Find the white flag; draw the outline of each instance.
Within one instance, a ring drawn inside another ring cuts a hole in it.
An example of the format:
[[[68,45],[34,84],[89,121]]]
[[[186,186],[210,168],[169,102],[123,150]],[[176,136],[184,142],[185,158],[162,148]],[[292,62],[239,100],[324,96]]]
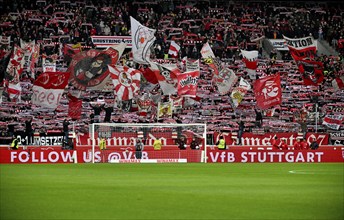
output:
[[[148,62],[150,55],[150,48],[153,44],[155,40],[156,39],[154,35],[156,31],[156,30],[148,28],[149,27],[144,26],[132,17],[130,17],[131,25],[132,50],[133,56],[134,61],[141,64],[148,64]]]

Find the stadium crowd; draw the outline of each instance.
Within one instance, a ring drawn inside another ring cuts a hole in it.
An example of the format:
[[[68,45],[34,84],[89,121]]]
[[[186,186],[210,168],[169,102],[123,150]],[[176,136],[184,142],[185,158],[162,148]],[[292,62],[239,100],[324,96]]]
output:
[[[11,36],[10,45],[20,44],[20,40],[40,42],[41,55],[48,56],[55,54],[58,58],[58,69],[62,71],[67,69],[69,61],[65,59],[62,49],[64,44],[81,44],[83,49],[95,48],[90,36],[130,36],[130,15],[135,18],[144,25],[157,30],[156,39],[152,51],[152,58],[159,61],[166,58],[172,39],[180,45],[179,58],[187,57],[193,59],[201,59],[200,51],[204,43],[208,42],[221,63],[233,69],[238,77],[242,77],[252,84],[255,79],[249,78],[239,50],[259,50],[259,62],[257,73],[257,78],[280,72],[283,91],[283,100],[281,105],[269,111],[257,111],[253,90],[248,92],[239,106],[235,109],[231,106],[229,94],[221,96],[212,82],[212,72],[209,66],[201,61],[201,74],[198,86],[198,99],[185,98],[183,107],[173,114],[173,118],[164,121],[178,123],[207,123],[209,131],[239,131],[239,120],[244,122],[244,132],[260,130],[264,132],[297,132],[301,130],[325,132],[330,129],[322,124],[322,119],[336,107],[343,107],[344,99],[344,91],[335,91],[331,83],[334,78],[343,75],[344,33],[343,4],[300,2],[270,2],[212,1],[147,1],[149,2],[105,0],[83,1],[18,0],[9,2],[4,1],[1,7],[0,36]],[[55,112],[31,105],[32,84],[37,76],[42,73],[42,60],[40,55],[36,68],[36,75],[32,76],[28,71],[21,76],[22,93],[21,102],[10,102],[3,96],[0,108],[0,121],[1,137],[25,131],[25,122],[32,119],[32,129],[37,132],[45,133],[55,131],[63,131],[63,120],[68,117],[68,102],[66,92]],[[324,63],[325,81],[319,86],[304,86],[297,65],[287,53],[279,57],[277,50],[265,51],[262,42],[265,38],[282,39],[283,35],[292,38],[305,37],[311,35],[320,41],[328,42],[339,54],[331,56],[319,54],[318,59]],[[120,122],[155,122],[156,118],[140,116],[136,110],[137,100],[132,100],[131,110],[126,111],[117,106],[113,91],[87,91],[83,96],[83,106],[81,119],[73,121],[73,130],[82,133],[88,132],[88,125],[95,121]],[[158,97],[155,102],[168,98],[161,95],[161,89],[151,96]],[[120,62],[130,61],[129,51],[125,51]],[[6,66],[2,58],[1,69],[2,81]],[[2,44],[2,54],[10,48]],[[137,68],[146,68],[136,63]],[[257,125],[257,120],[261,120],[261,126]],[[264,117],[258,118],[259,113]]]

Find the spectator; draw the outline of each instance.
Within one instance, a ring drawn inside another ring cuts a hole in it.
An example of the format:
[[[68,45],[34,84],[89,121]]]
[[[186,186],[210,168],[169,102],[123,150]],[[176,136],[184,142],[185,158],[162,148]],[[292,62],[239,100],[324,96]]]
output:
[[[258,111],[256,108],[254,109],[256,114],[256,119],[255,123],[256,127],[257,127],[261,128],[262,126],[263,121],[263,117],[261,111]]]
[[[31,118],[25,121],[25,133],[27,138],[27,142],[29,145],[32,144],[33,140],[33,136],[32,123],[32,118]]]
[[[293,146],[294,150],[301,150],[302,148],[301,144],[301,140],[302,139],[298,138],[297,139]]]
[[[157,140],[156,138],[153,144],[154,150],[161,150],[162,144],[161,140],[158,138]]]
[[[14,150],[18,150],[18,145],[19,141],[18,140],[14,135],[11,143],[11,149]]]
[[[193,137],[191,142],[190,145],[190,149],[196,150],[200,149],[199,145],[199,141],[195,138],[197,137]]]
[[[102,162],[106,162],[106,155],[104,151],[105,151],[107,147],[106,146],[106,139],[103,137],[102,137],[99,142],[99,147],[101,151],[101,158]]]
[[[271,141],[271,145],[272,145],[274,149],[281,149],[279,145],[280,145],[280,141],[279,141],[277,136],[275,136],[275,138]]]
[[[287,144],[285,139],[283,139],[281,143],[280,149],[283,150],[288,150],[288,144]]]
[[[187,142],[185,137],[183,136],[181,136],[177,141],[178,148],[181,150],[185,150],[187,146]]]
[[[313,138],[311,144],[310,145],[310,149],[315,150],[317,150],[319,148],[319,144],[317,143],[316,138]]]
[[[309,149],[309,145],[307,141],[304,139],[302,139],[301,142],[301,149],[304,150],[308,150]]]
[[[142,157],[142,151],[144,150],[144,146],[143,143],[139,137],[136,142],[135,148],[136,152],[135,153],[136,159],[141,159]]]
[[[243,135],[245,126],[243,121],[241,119],[239,123],[238,122],[239,127],[238,134],[238,145],[239,145],[243,144],[241,143],[242,135]]]
[[[216,144],[219,150],[226,150],[227,148],[226,143],[223,136],[222,135],[218,138],[220,139],[216,142]]]
[[[64,119],[63,124],[64,139],[63,142],[65,145],[68,143],[69,133],[69,123],[70,125],[69,121],[66,120],[68,119]]]

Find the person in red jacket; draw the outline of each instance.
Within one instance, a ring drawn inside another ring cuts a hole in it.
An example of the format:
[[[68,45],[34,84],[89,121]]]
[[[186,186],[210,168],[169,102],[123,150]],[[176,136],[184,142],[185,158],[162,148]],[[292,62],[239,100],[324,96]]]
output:
[[[280,144],[280,140],[279,142],[277,135],[271,142],[271,146],[272,145],[274,149],[280,149],[279,144]]]
[[[301,144],[301,149],[304,150],[308,150],[309,149],[309,145],[307,141],[304,139],[302,139]]]
[[[301,139],[299,138],[297,138],[297,140],[294,144],[293,146],[294,150],[301,150],[302,148],[301,143]]]
[[[285,139],[283,139],[280,147],[281,150],[288,150],[288,144],[287,144]]]

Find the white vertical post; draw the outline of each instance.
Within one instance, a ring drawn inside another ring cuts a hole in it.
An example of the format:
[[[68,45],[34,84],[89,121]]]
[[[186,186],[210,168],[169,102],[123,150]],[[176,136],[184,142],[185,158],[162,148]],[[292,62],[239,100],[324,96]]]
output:
[[[95,123],[93,123],[92,126],[92,163],[95,163],[95,154],[94,156],[95,152],[95,141],[94,137],[95,129]]]
[[[207,126],[208,125],[204,124],[204,130],[203,137],[205,142],[204,143],[204,163],[207,163]]]

